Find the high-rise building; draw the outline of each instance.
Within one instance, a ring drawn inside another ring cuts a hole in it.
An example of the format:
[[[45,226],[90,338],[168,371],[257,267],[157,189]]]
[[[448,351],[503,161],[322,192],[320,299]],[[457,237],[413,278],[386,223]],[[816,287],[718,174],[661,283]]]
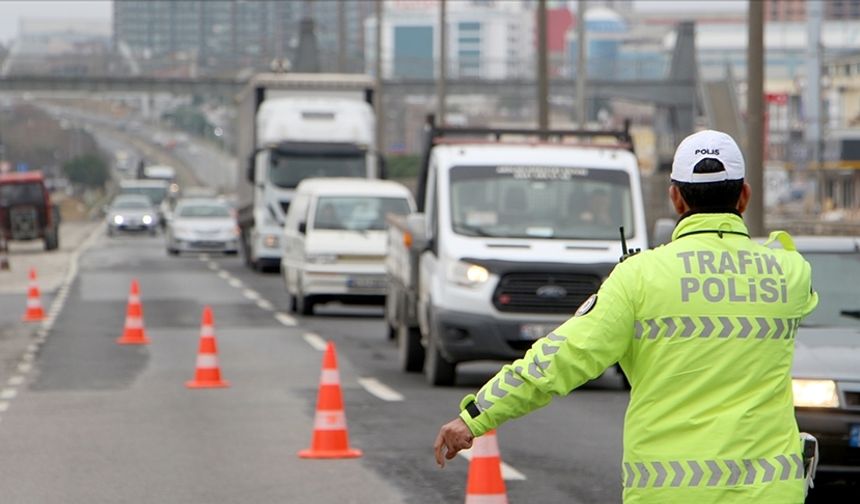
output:
[[[860,19],[860,0],[765,0],[764,11],[767,21],[806,21],[806,6],[808,1],[822,2],[824,9],[824,19],[829,20],[833,20]]]
[[[363,67],[363,18],[374,9],[371,0],[320,1],[282,0],[114,0],[114,43],[117,49],[127,48],[145,70],[165,72],[173,68],[182,68],[186,70],[231,72],[244,68],[267,68],[274,59],[292,59],[298,40],[300,19],[309,17],[315,20],[321,71],[334,71],[338,69],[339,29],[338,16],[343,14],[346,39],[344,71],[361,71]]]
[[[497,79],[520,78],[534,73],[535,37],[534,33],[535,21],[534,11],[525,4],[512,2],[493,2],[489,0],[471,0],[460,2],[449,2],[447,12],[447,69],[449,78],[474,78]],[[382,41],[382,72],[384,78],[432,79],[438,71],[439,31],[438,2],[400,0],[387,5],[383,20]],[[367,71],[373,73],[377,53],[375,43],[376,18],[372,16],[365,22],[365,59]]]

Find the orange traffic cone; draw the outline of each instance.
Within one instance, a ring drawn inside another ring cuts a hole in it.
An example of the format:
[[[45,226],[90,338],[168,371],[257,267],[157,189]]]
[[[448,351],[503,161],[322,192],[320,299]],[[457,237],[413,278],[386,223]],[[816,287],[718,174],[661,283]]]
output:
[[[221,379],[221,375],[218,361],[216,341],[214,333],[214,326],[212,310],[209,306],[205,306],[203,311],[198,354],[196,364],[196,370],[194,379],[187,382],[186,385],[189,388],[222,388],[229,387],[229,383]]]
[[[131,285],[128,300],[124,331],[122,336],[117,341],[117,343],[127,345],[136,345],[147,344],[150,342],[145,333],[143,318],[143,311],[139,291],[139,286],[137,280],[133,279]]]
[[[495,430],[491,430],[474,440],[472,450],[472,456],[468,473],[466,496],[465,500],[466,504],[508,504],[505,484],[502,478],[501,469],[501,459]]]
[[[314,424],[314,429],[311,448],[301,451],[297,454],[302,458],[332,459],[337,458],[353,458],[362,456],[361,450],[349,448],[348,435],[334,345],[329,341],[324,354]]]
[[[40,298],[40,291],[37,282],[37,277],[35,268],[31,268],[29,271],[29,281],[26,305],[26,310],[22,320],[26,322],[36,322],[44,320],[44,314]]]

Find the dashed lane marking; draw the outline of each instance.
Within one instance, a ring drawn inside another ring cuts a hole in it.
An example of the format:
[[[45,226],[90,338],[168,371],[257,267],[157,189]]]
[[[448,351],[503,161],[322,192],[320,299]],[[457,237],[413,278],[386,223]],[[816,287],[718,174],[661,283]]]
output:
[[[209,262],[207,265],[209,269],[214,271],[219,269],[217,264],[213,262]]]
[[[17,390],[14,388],[6,388],[1,391],[0,392],[0,399],[6,400],[10,400],[16,397],[17,395]]]
[[[237,278],[231,278],[228,282],[230,286],[234,287],[235,288],[241,288],[243,285],[242,281]]]
[[[375,396],[383,400],[394,402],[404,400],[404,396],[381,382],[375,378],[359,378],[358,383],[370,393]]]
[[[8,410],[10,405],[11,404],[7,401],[0,401],[0,412],[4,412]]]
[[[259,299],[260,299],[260,295],[255,291],[247,288],[242,291],[243,296],[250,300],[255,301]]]
[[[303,338],[310,346],[319,351],[325,351],[327,346],[327,342],[316,333],[304,333]]]
[[[297,325],[297,321],[291,316],[285,313],[280,312],[275,314],[275,318],[282,324],[286,326],[293,327]]]
[[[264,299],[258,299],[256,305],[260,308],[264,310],[271,311],[274,309],[273,305],[268,301]]]
[[[525,475],[503,461],[501,464],[501,470],[503,479],[508,480],[514,480],[521,481],[527,479]],[[459,452],[458,454],[471,462],[472,456],[471,449],[467,449]]]
[[[25,373],[23,374],[29,373],[32,369],[32,364],[31,364],[27,362],[20,362],[17,368],[20,373]]]
[[[8,385],[13,386],[18,386],[22,385],[25,381],[24,377],[20,375],[15,375],[11,377],[10,377],[8,381],[7,382]]]
[[[230,279],[232,277],[231,276],[227,271],[223,271],[223,270],[218,272],[218,276],[223,279],[226,280]]]

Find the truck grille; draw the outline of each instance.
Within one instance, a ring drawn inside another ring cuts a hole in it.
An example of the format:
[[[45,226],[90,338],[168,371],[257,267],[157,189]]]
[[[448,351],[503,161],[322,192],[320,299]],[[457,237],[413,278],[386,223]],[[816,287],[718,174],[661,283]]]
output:
[[[38,219],[36,207],[30,206],[17,206],[10,209],[10,214],[11,234],[13,239],[23,240],[39,238]]]
[[[594,275],[567,273],[533,273],[508,273],[502,277],[495,291],[493,298],[493,304],[499,311],[509,312],[572,314],[587,297],[596,292],[600,285],[600,278]]]

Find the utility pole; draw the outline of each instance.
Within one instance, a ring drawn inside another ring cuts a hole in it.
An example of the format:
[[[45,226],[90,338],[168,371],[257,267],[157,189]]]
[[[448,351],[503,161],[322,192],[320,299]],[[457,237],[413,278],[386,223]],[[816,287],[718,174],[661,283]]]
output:
[[[752,236],[761,236],[765,234],[764,218],[763,149],[763,35],[763,2],[755,1],[749,1],[748,23],[747,82],[747,105],[748,129],[746,171],[746,181],[751,185],[752,195],[746,213],[746,222]]]
[[[346,24],[345,1],[341,0],[337,2],[338,43],[338,64],[337,68],[339,73],[344,73],[346,65],[346,47],[347,43],[346,38]]]
[[[578,0],[577,11],[577,41],[578,47],[576,81],[576,89],[578,120],[578,127],[584,130],[587,126],[586,95],[587,64],[586,61],[586,32],[585,15],[587,7],[586,0]]]
[[[439,55],[438,66],[437,91],[437,106],[436,123],[441,126],[444,126],[446,122],[446,91],[447,69],[447,33],[446,8],[447,0],[439,0]]]
[[[825,201],[824,180],[822,166],[822,144],[821,69],[821,25],[823,14],[823,5],[818,2],[808,2],[806,6],[807,18],[806,82],[805,92],[803,97],[805,125],[805,136],[808,158],[812,162],[806,164],[816,167],[816,182],[818,186],[817,195],[823,205]]]
[[[548,129],[548,84],[547,80],[548,76],[547,51],[547,29],[546,0],[538,0],[537,23],[538,50],[537,73],[538,128],[542,130]]]
[[[377,156],[382,156],[384,148],[384,127],[385,121],[383,115],[383,90],[382,59],[383,55],[382,46],[383,17],[384,11],[384,0],[376,0],[375,8],[376,22],[375,44],[376,52],[375,66],[376,86],[376,90],[374,98],[374,103],[376,127],[376,144]]]

